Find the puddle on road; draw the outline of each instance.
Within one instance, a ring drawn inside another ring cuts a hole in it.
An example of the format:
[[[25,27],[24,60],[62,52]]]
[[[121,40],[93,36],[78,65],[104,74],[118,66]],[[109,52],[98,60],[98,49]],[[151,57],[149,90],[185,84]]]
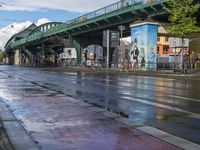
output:
[[[121,110],[117,110],[117,108],[107,106],[92,102],[86,101],[88,100],[85,100],[83,101],[97,107],[102,108],[110,112],[116,113],[117,114],[123,117],[128,118],[129,118],[129,114],[125,112],[124,112]]]

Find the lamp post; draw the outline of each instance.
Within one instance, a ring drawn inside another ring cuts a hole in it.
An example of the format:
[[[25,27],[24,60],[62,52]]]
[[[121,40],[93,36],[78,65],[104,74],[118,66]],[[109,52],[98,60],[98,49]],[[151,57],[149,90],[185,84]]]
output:
[[[120,29],[120,40],[121,38],[120,43],[120,47],[121,57],[121,61],[122,59],[122,43],[123,31],[124,31],[126,27],[124,25],[119,25],[121,26],[118,26],[119,31]]]
[[[174,47],[175,51],[174,54],[175,52],[174,57],[174,72],[175,74],[176,66],[176,37],[174,40]]]

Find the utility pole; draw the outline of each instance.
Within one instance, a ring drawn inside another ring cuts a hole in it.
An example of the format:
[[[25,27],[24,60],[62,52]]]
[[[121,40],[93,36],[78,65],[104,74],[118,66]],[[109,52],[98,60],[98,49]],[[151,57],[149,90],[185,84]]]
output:
[[[120,29],[120,40],[121,38],[120,43],[120,52],[121,58],[120,58],[122,61],[122,45],[123,31],[124,31],[126,27],[124,25],[119,25],[121,26],[118,26],[119,31]]]
[[[174,54],[175,52],[174,57],[174,75],[176,71],[176,37],[174,40],[174,45],[175,51]]]
[[[107,30],[107,59],[106,63],[107,62],[106,67],[107,71],[109,68],[109,54],[110,40],[110,32],[111,31]]]

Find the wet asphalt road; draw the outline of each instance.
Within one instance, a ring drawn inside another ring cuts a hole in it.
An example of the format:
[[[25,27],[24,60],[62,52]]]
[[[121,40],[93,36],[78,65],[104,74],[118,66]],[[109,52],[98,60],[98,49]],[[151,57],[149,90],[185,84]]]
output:
[[[49,92],[46,97],[57,97],[62,96],[56,93],[64,94],[67,96],[72,97],[91,104],[102,107],[109,110],[122,115],[137,123],[140,123],[158,128],[169,133],[196,143],[200,144],[200,80],[184,80],[149,77],[126,75],[110,75],[91,73],[53,72],[35,68],[24,68],[9,66],[0,66],[0,95],[13,110],[16,116],[25,122],[28,129],[34,126],[24,118],[23,119],[25,111],[14,111],[21,108],[24,106],[18,105],[19,99],[26,103],[25,99],[31,99],[35,102],[29,106],[29,104],[25,105],[31,107],[34,112],[34,103],[38,103],[35,98],[44,94],[45,93],[44,89],[56,92]],[[46,122],[51,122],[52,120],[47,118]],[[45,107],[45,102],[40,104]],[[43,115],[38,114],[38,119]],[[57,108],[45,108],[51,110]]]

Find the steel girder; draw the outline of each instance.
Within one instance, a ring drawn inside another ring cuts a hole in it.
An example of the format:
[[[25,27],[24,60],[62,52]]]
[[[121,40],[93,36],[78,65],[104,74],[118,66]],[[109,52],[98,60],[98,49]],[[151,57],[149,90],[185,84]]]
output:
[[[81,36],[82,34],[86,34],[89,32],[96,32],[97,30],[101,30],[110,28],[110,29],[114,28],[118,25],[122,24],[126,24],[139,20],[143,20],[147,19],[150,14],[151,18],[153,16],[158,16],[162,14],[166,14],[165,10],[163,9],[162,8],[162,4],[164,0],[153,0],[149,3],[147,4],[143,2],[143,0],[136,1],[132,0],[132,3],[126,7],[122,7],[122,6],[119,2],[101,9],[101,10],[105,10],[105,13],[101,15],[97,15],[98,10],[94,12],[88,14],[75,19],[65,24],[58,24],[54,26],[50,26],[50,28],[49,29],[47,24],[46,26],[46,30],[44,28],[45,26],[46,25],[40,26],[40,30],[36,30],[38,32],[34,32],[28,36],[22,39],[16,41],[11,45],[11,49],[14,49],[19,47],[25,44],[27,45],[30,43],[34,43],[40,41],[42,42],[43,39],[47,39],[52,37],[53,36],[67,36],[65,37]],[[112,7],[116,5],[116,9],[110,12],[108,8]],[[83,18],[92,14],[94,13],[96,16],[89,18]],[[75,20],[79,19],[79,21],[78,22]],[[42,32],[42,28],[44,29]]]

